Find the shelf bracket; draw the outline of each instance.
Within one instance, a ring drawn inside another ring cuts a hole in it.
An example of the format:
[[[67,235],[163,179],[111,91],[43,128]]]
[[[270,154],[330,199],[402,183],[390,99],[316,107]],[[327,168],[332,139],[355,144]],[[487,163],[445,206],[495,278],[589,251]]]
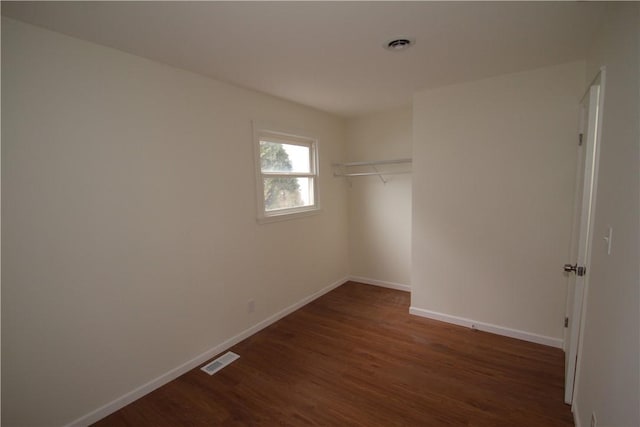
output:
[[[379,172],[379,171],[375,165],[373,163],[371,166],[373,170],[377,173],[378,177],[385,186],[387,182],[383,176],[383,174]]]

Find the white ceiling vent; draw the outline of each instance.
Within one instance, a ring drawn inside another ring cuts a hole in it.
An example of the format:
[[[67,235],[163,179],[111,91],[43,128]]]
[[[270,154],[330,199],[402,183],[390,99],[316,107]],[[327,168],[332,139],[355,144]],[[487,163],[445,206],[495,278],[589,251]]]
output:
[[[232,352],[228,352],[204,366],[200,369],[202,370],[210,375],[212,375],[231,363],[239,358],[240,356]]]

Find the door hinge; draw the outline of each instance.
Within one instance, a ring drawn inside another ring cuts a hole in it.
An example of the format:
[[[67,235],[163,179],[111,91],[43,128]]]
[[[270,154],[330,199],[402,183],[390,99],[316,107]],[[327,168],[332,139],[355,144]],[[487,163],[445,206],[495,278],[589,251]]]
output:
[[[583,133],[580,133],[579,136],[579,146],[582,146],[583,142]]]
[[[564,322],[564,327],[567,328],[569,323],[569,318],[567,317],[565,317]]]

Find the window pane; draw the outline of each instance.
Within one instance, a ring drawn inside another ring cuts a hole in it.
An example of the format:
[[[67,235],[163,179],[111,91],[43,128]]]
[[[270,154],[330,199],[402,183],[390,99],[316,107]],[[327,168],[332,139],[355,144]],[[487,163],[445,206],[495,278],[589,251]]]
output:
[[[271,211],[301,207],[310,206],[314,205],[313,182],[313,178],[301,177],[287,177],[285,178],[264,178],[264,199],[266,211]]]
[[[260,154],[261,168],[262,172],[280,172],[311,173],[311,151],[309,146],[279,143],[261,140],[260,143]]]

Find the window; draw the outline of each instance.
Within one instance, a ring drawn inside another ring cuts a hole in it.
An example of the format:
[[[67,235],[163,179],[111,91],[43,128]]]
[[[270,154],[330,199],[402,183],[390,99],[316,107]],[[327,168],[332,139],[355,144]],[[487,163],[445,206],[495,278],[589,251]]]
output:
[[[314,138],[256,127],[254,123],[254,148],[257,173],[258,213],[258,221],[265,222],[307,215],[318,211],[317,142]]]

